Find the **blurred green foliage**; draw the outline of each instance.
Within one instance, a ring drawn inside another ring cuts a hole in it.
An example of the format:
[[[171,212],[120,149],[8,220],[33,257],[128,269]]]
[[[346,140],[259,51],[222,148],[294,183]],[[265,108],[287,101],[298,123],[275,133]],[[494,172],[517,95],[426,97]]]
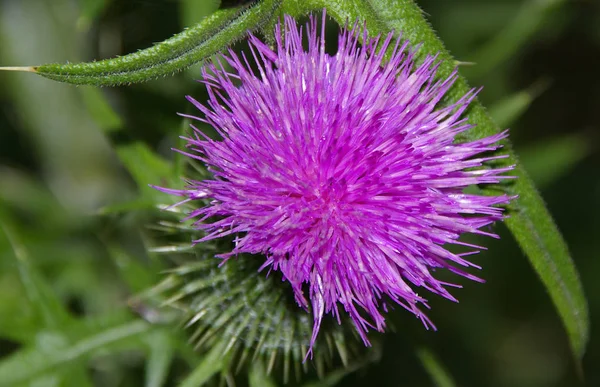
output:
[[[146,185],[180,181],[170,171],[182,161],[170,152],[187,125],[174,113],[191,111],[183,96],[205,97],[197,67],[178,75],[140,85],[110,89],[75,87],[24,74],[0,74],[0,372],[0,386],[38,385],[43,386],[195,386],[221,372],[219,347],[208,353],[195,353],[186,342],[186,333],[152,305],[135,302],[135,296],[161,280],[168,264],[163,257],[145,252],[149,242],[148,225],[157,220],[156,202],[170,200]],[[454,1],[420,0],[421,5],[442,39],[460,61],[477,63],[461,69],[474,85],[485,85],[481,97],[499,123],[511,127],[511,137],[524,164],[540,188],[569,245],[589,299],[592,321],[600,310],[600,286],[596,278],[600,271],[600,187],[598,138],[600,95],[600,79],[595,76],[600,65],[600,5],[595,1],[524,0]],[[465,288],[455,292],[462,302],[458,305],[432,298],[430,315],[440,330],[428,333],[400,311],[391,316],[397,332],[386,334],[381,360],[360,368],[334,371],[315,385],[450,386],[453,382],[460,386],[572,386],[578,384],[565,333],[550,301],[528,263],[504,227],[499,225],[501,241],[486,241],[489,250],[475,258],[484,268],[485,285],[464,282]],[[169,37],[218,8],[218,0],[0,0],[0,65],[11,66],[98,59],[129,53]],[[600,385],[600,341],[592,334],[583,368],[588,386]],[[251,387],[275,385],[262,363],[255,363],[249,371]],[[222,380],[230,383],[241,375],[224,374]],[[415,353],[422,345],[430,349]]]

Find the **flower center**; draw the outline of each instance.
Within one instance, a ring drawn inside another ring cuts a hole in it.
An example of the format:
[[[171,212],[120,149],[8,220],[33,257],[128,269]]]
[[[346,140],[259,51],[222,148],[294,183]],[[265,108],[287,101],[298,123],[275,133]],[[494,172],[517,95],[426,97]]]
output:
[[[306,199],[310,204],[311,209],[315,218],[320,218],[322,223],[326,223],[331,220],[340,221],[346,207],[347,187],[345,181],[332,178],[321,184],[315,189],[315,195]]]

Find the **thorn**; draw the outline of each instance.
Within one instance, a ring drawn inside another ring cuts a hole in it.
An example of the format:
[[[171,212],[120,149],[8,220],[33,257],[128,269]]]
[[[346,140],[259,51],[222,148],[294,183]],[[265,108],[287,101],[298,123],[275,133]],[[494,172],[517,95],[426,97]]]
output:
[[[37,71],[37,67],[35,66],[12,67],[9,66],[5,67],[0,67],[0,71],[14,71],[27,72],[31,72],[36,73]]]
[[[458,66],[473,66],[477,64],[476,62],[465,62],[457,60],[455,60],[455,65]]]

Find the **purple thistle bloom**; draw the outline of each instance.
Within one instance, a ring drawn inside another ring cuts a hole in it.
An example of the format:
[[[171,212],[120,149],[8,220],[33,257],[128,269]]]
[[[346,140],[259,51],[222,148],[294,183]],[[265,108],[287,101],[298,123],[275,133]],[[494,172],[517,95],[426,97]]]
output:
[[[419,286],[456,302],[445,286],[459,286],[435,279],[432,272],[439,267],[475,281],[483,281],[458,267],[478,267],[464,258],[484,248],[458,241],[463,233],[497,236],[481,229],[504,217],[498,204],[507,204],[513,197],[466,194],[463,188],[477,184],[498,183],[512,167],[489,169],[482,163],[504,157],[489,153],[501,147],[498,142],[507,137],[507,132],[466,143],[454,143],[455,136],[473,127],[461,115],[476,95],[473,89],[451,106],[435,108],[457,78],[456,71],[446,79],[436,80],[437,58],[429,55],[419,67],[414,64],[415,51],[391,34],[370,40],[363,29],[362,40],[357,26],[340,34],[337,53],[333,57],[324,51],[324,12],[320,31],[313,17],[307,27],[308,49],[303,48],[303,33],[292,17],[285,18],[283,35],[277,25],[275,51],[251,34],[249,47],[258,72],[252,71],[249,59],[232,51],[222,57],[233,69],[232,73],[217,61],[202,72],[209,96],[207,106],[187,97],[204,115],[191,118],[211,125],[222,138],[217,142],[194,127],[194,138],[186,138],[190,152],[181,152],[206,164],[214,179],[189,182],[187,190],[159,189],[186,198],[184,202],[195,200],[201,206],[188,215],[196,220],[193,226],[206,233],[197,243],[236,234],[234,250],[218,256],[225,260],[240,253],[259,254],[266,257],[262,267],[280,271],[291,285],[300,306],[309,308],[302,286],[307,285],[314,321],[311,349],[325,313],[331,313],[340,321],[340,305],[348,315],[367,346],[367,329],[385,330],[383,295],[415,314],[428,327],[436,328],[418,307],[427,301],[412,289]],[[443,246],[450,244],[468,246],[467,253],[452,253]],[[383,61],[387,48],[393,48],[389,61]]]

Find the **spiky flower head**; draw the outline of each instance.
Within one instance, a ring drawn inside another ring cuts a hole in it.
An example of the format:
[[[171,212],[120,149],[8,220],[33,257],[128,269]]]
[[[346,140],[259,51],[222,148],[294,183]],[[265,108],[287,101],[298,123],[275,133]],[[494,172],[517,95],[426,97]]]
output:
[[[313,17],[303,32],[292,17],[285,17],[283,32],[276,26],[274,50],[251,34],[249,41],[251,57],[230,51],[202,71],[209,98],[205,105],[188,97],[203,115],[191,118],[213,126],[220,138],[213,139],[195,127],[184,154],[205,163],[214,178],[189,182],[185,190],[158,188],[198,204],[188,217],[195,219],[194,227],[206,233],[196,243],[234,235],[233,250],[217,256],[225,260],[244,253],[254,254],[264,269],[279,271],[292,288],[298,305],[312,311],[314,321],[311,345],[315,342],[324,314],[332,314],[340,321],[341,309],[348,314],[365,344],[369,344],[366,334],[370,327],[382,332],[385,327],[384,311],[395,302],[416,315],[427,326],[434,327],[418,306],[427,306],[426,299],[416,293],[418,286],[454,301],[446,286],[456,286],[436,279],[432,273],[439,267],[473,280],[481,280],[462,269],[476,266],[464,258],[482,248],[458,240],[465,233],[496,236],[482,229],[503,217],[500,205],[510,201],[509,195],[486,196],[464,193],[466,186],[499,182],[511,167],[492,168],[483,164],[504,156],[492,154],[507,132],[470,142],[456,143],[455,136],[473,127],[461,116],[477,92],[472,90],[450,106],[438,106],[457,78],[456,71],[444,80],[435,78],[439,62],[430,55],[419,65],[415,64],[415,50],[392,34],[368,40],[366,28],[344,29],[339,36],[337,53],[332,56],[325,52],[324,32],[325,12],[320,28]],[[467,245],[468,252],[456,253],[446,249],[450,245]]]

